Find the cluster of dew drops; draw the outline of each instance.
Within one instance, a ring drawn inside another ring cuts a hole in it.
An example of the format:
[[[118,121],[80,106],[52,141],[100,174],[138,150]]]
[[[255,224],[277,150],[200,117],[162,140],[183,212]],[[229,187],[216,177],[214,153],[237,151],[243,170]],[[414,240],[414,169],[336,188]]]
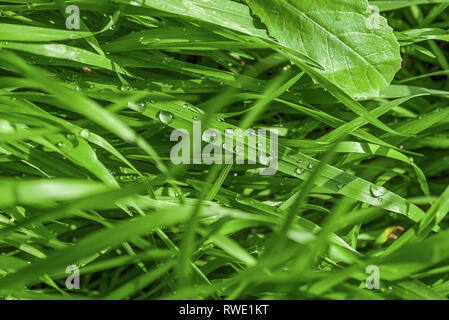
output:
[[[170,125],[174,121],[175,117],[171,112],[163,110],[158,112],[157,117],[160,122],[165,125]],[[386,189],[380,186],[372,184],[370,187],[370,192],[373,198],[377,198],[379,202],[383,202],[383,197],[386,193]],[[263,155],[259,155],[259,160],[261,164],[269,165],[270,161],[273,160],[271,156],[269,157]],[[88,129],[84,129],[78,134],[85,139],[89,139],[90,133]],[[295,175],[302,175],[306,172],[306,168],[299,166],[295,170]],[[146,103],[141,103],[137,104],[138,110],[136,111],[143,112],[146,110]],[[228,128],[224,130],[226,134],[233,134],[235,129]],[[312,170],[314,169],[315,165],[314,163],[310,163],[307,165],[307,169]],[[344,188],[345,184],[341,183],[336,186],[339,190]],[[223,145],[224,150],[230,148],[225,142]],[[182,109],[187,109],[189,105],[186,104],[182,105]],[[225,120],[221,118],[217,119],[218,122],[224,122]],[[193,120],[198,120],[198,116],[193,116]],[[156,102],[151,99],[150,103],[154,104]],[[238,145],[235,151],[240,152]],[[298,160],[298,163],[301,164],[303,160]],[[262,146],[258,143],[258,147]]]

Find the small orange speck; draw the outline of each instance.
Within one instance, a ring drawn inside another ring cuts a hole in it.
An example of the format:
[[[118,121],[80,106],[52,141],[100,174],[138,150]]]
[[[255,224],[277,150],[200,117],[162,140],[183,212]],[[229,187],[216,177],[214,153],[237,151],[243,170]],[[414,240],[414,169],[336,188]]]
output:
[[[390,227],[385,230],[386,235],[388,240],[395,240],[406,230],[401,226],[393,226],[395,227]]]

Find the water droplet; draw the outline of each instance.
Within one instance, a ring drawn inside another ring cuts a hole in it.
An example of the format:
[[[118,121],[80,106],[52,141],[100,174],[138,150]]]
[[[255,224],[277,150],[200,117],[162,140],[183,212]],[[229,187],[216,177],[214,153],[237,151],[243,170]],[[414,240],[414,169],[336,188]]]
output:
[[[120,88],[121,91],[124,92],[128,92],[130,89],[130,87],[126,85],[122,85]]]
[[[188,107],[188,105],[187,104],[183,104],[182,107],[183,109],[187,109]]]
[[[172,113],[165,111],[161,111],[158,113],[158,117],[160,121],[160,122],[166,125],[168,125],[173,121],[174,117]]]
[[[263,154],[260,154],[259,157],[259,163],[265,166],[268,166],[270,163],[270,158]]]
[[[224,119],[222,118],[218,118],[217,121],[220,122],[224,122]]]
[[[80,132],[80,136],[85,139],[88,139],[90,136],[90,131],[88,129],[84,129]]]
[[[143,103],[139,103],[138,106],[138,111],[142,113],[146,111],[147,107],[145,103],[141,102]]]
[[[343,189],[345,185],[344,184],[340,184],[338,185],[337,186],[338,189]]]
[[[193,120],[197,121],[195,120],[198,120],[198,118],[199,117],[195,116],[194,115]]]
[[[58,142],[57,145],[57,147],[61,148],[65,147],[65,143],[63,142]]]
[[[234,133],[234,129],[230,128],[226,128],[228,129],[225,129],[225,133],[228,134],[233,134]]]
[[[308,169],[312,169],[316,166],[312,163],[311,163],[310,164],[309,163],[307,167]]]
[[[371,185],[370,187],[370,191],[373,197],[374,197],[378,198],[384,196],[386,192],[385,188],[384,188],[380,186],[375,185]]]
[[[305,171],[305,169],[304,168],[298,167],[295,172],[296,172],[297,175],[302,175]]]

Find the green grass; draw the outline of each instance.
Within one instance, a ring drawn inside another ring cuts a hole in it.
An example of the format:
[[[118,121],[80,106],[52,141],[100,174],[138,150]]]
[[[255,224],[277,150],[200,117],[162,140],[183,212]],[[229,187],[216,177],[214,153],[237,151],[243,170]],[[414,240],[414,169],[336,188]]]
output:
[[[11,299],[443,299],[449,298],[449,126],[449,22],[449,1],[369,1],[381,10],[380,26],[373,30],[365,26],[367,1],[355,0],[146,0],[117,0],[33,1],[0,1],[0,297]],[[201,121],[203,129],[279,129],[279,165],[277,175],[259,175],[260,164],[172,165],[170,133],[176,128],[192,132],[193,121]],[[66,5],[78,5],[81,13],[81,30],[66,30]],[[66,269],[70,264],[80,267],[80,290],[66,289]],[[377,266],[380,272],[380,289],[368,290],[366,267]]]

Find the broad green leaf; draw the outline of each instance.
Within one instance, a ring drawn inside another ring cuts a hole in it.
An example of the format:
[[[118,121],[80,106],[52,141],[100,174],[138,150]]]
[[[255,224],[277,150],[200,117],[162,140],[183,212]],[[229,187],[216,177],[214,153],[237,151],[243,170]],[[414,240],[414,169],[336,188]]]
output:
[[[335,84],[354,97],[378,96],[380,90],[384,88],[389,84],[400,67],[401,61],[398,43],[391,29],[383,17],[377,16],[372,27],[367,10],[369,1],[361,0],[246,0],[255,15],[259,16],[266,25],[270,35],[283,45],[289,48],[308,56],[319,63],[324,69],[319,71]]]

